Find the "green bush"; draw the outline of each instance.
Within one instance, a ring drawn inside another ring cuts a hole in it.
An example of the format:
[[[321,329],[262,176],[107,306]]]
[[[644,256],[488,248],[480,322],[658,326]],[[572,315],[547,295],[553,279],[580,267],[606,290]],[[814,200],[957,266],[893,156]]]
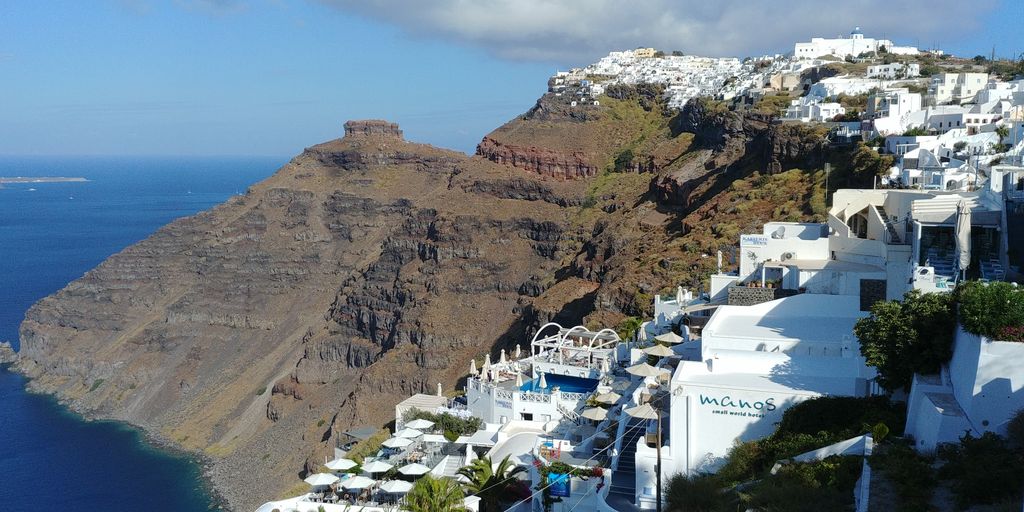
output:
[[[1008,445],[1005,439],[991,432],[987,432],[979,437],[964,436],[958,445],[947,445],[940,448],[938,456],[946,462],[939,470],[939,477],[952,481],[952,488],[959,506],[966,507],[970,505],[999,503],[1008,500],[1019,500],[1024,479],[1024,464],[1021,459]]]
[[[904,511],[930,511],[930,503],[936,482],[935,473],[929,461],[919,455],[909,446],[902,444],[880,446],[871,456],[870,463],[873,469],[880,472],[891,481],[897,494],[899,510]]]
[[[959,286],[956,291],[959,307],[959,315],[965,330],[972,333],[998,339],[1004,329],[1024,326],[1024,290],[1015,287],[1008,283],[1002,282],[983,283],[972,281]]]
[[[820,397],[804,401],[786,410],[778,426],[777,434],[796,433],[813,434],[822,431],[828,431],[849,438],[866,432],[869,427],[881,423],[898,429],[897,433],[901,433],[905,417],[905,406],[891,401],[886,396],[878,396],[862,398],[838,397]]]
[[[719,480],[713,475],[704,473],[691,475],[677,474],[669,478],[664,489],[664,496],[666,509],[671,512],[714,512],[735,509],[732,505],[736,500],[734,493],[722,486]]]
[[[463,419],[446,413],[438,414],[414,408],[405,412],[402,417],[403,423],[407,423],[416,419],[424,419],[435,423],[434,428],[444,433],[445,437],[452,441],[458,438],[458,436],[470,434],[482,428],[483,424],[482,419],[475,417],[471,417]]]
[[[769,475],[755,484],[743,497],[744,505],[755,510],[799,512],[816,512],[826,510],[848,510],[853,503],[853,489],[860,475],[862,466],[861,457],[848,457],[833,456],[817,462],[786,464],[774,475]]]

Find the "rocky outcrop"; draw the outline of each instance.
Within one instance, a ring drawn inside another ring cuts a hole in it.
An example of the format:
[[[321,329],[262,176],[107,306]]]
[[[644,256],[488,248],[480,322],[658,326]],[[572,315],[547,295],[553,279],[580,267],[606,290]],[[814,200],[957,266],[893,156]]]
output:
[[[0,342],[0,364],[12,363],[16,361],[18,357],[12,346],[10,342]]]
[[[397,123],[388,122],[383,120],[355,120],[344,123],[344,133],[346,137],[356,137],[379,136],[394,138],[399,140],[403,139],[403,133]]]
[[[547,177],[566,180],[579,179],[594,176],[598,173],[598,167],[589,161],[585,154],[574,152],[567,154],[543,148],[531,146],[527,147],[506,144],[486,136],[477,147],[476,154],[496,163],[509,165]]]

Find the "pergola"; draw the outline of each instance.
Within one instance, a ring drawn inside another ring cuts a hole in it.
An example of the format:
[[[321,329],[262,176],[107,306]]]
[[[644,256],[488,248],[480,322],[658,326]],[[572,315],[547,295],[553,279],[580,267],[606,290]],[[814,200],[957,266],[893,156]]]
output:
[[[607,360],[612,356],[616,346],[621,340],[615,331],[607,328],[594,332],[581,325],[570,328],[566,328],[555,322],[549,322],[539,329],[531,342],[531,356],[536,357],[547,353],[551,356],[556,356],[558,360],[548,359],[558,364],[576,366],[592,366],[596,360]],[[550,327],[556,327],[558,332],[548,335],[542,335]]]

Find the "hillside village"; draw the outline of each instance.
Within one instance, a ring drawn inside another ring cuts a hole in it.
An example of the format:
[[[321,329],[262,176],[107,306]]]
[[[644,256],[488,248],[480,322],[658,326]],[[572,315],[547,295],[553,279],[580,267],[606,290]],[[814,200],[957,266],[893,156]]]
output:
[[[771,222],[736,237],[734,270],[719,251],[715,270],[702,292],[678,287],[673,295],[653,295],[651,316],[618,326],[561,325],[552,321],[508,349],[472,360],[460,390],[413,395],[395,407],[393,430],[349,429],[319,471],[307,475],[308,492],[261,506],[257,512],[365,510],[601,511],[674,510],[665,504],[700,503],[704,510],[768,510],[953,510],[955,506],[998,506],[1020,510],[1024,456],[1024,292],[1020,289],[1024,239],[1024,78],[1011,62],[965,59],[867,37],[857,28],[849,36],[795,43],[792,54],[747,59],[698,57],[648,48],[613,52],[590,66],[558,72],[548,80],[549,95],[573,110],[597,107],[621,85],[658,84],[669,108],[680,109],[695,98],[710,98],[729,108],[760,111],[779,124],[802,123],[824,126],[833,143],[864,146],[884,163],[872,188],[835,190],[822,222]]]

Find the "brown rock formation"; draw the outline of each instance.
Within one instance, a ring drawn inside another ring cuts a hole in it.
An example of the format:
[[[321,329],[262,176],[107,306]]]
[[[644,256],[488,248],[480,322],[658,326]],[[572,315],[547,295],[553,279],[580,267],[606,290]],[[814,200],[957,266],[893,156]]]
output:
[[[531,146],[524,147],[503,143],[486,136],[477,147],[476,154],[496,163],[509,165],[548,177],[559,179],[578,179],[596,175],[599,169],[588,161],[587,157],[580,152],[574,151],[567,154],[548,149]]]

